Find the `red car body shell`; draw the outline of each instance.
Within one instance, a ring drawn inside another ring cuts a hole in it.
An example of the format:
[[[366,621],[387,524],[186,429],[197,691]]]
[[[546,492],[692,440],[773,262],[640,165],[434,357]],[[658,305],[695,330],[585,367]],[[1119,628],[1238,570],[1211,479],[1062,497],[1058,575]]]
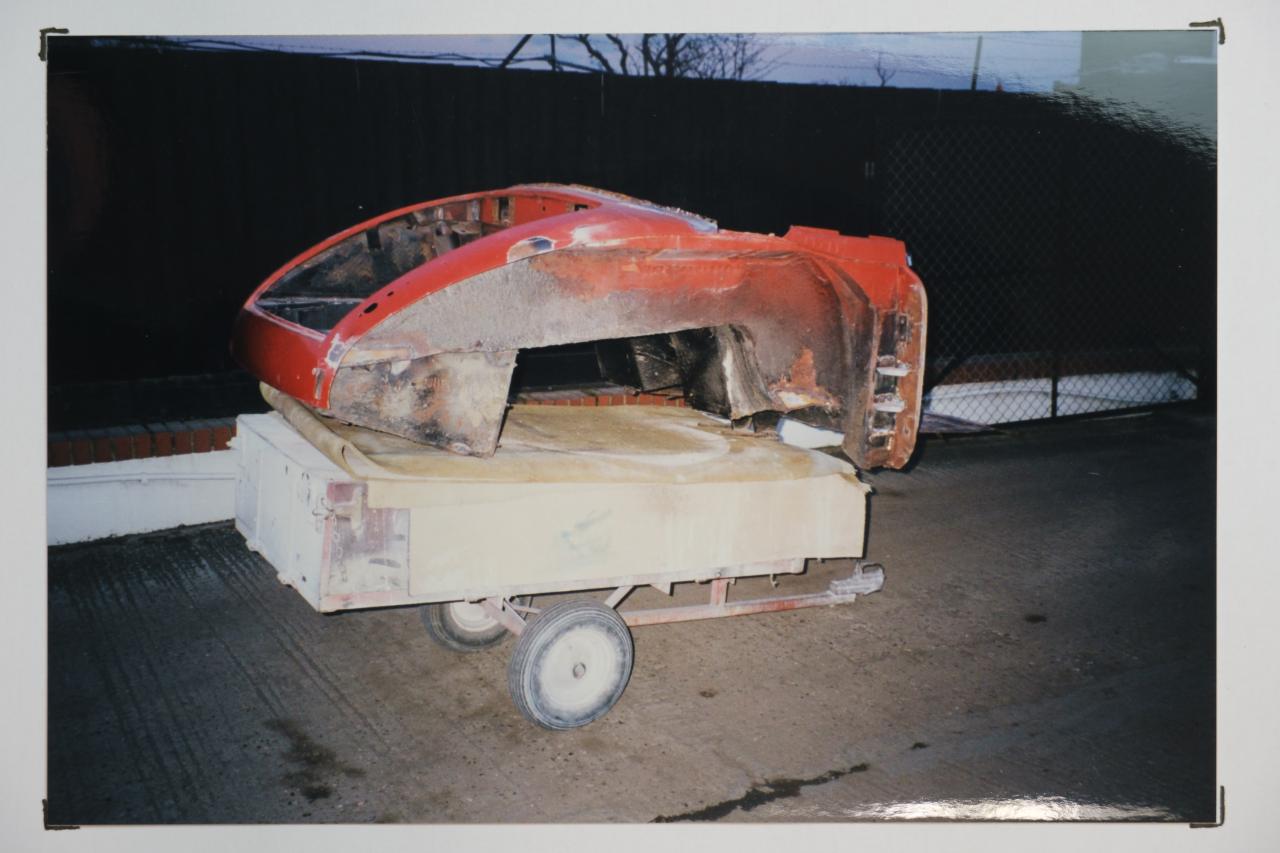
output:
[[[906,464],[918,429],[926,321],[925,293],[900,241],[882,237],[849,237],[824,229],[792,227],[784,237],[721,230],[709,219],[598,190],[554,185],[530,185],[440,199],[393,210],[348,228],[295,257],[266,279],[245,302],[233,331],[232,350],[237,360],[263,381],[314,408],[348,420],[476,455],[493,452],[501,417],[471,415],[507,402],[484,402],[508,379],[519,349],[598,340],[673,341],[687,384],[698,384],[707,409],[733,418],[772,410],[845,432],[845,451],[862,466]],[[381,387],[399,382],[408,363],[414,400],[381,398]],[[312,310],[327,306],[342,315],[333,322],[300,322],[303,302]],[[711,368],[686,353],[708,341],[719,364]],[[344,290],[342,266],[362,270],[362,287]],[[388,267],[383,255],[419,253]],[[424,427],[413,408],[430,412]]]

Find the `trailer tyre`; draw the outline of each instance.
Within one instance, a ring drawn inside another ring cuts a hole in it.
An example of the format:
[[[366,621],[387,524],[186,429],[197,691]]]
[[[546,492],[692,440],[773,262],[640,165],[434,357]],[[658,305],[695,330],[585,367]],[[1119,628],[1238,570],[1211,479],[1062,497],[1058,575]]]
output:
[[[516,706],[527,719],[547,729],[566,730],[586,725],[604,715],[620,699],[631,674],[634,650],[631,634],[623,619],[611,608],[593,601],[573,600],[554,605],[529,622],[517,643],[508,671],[509,689]]]
[[[507,629],[489,615],[481,605],[465,602],[449,602],[451,603],[425,605],[420,610],[420,615],[427,633],[435,642],[453,651],[468,652],[478,651],[501,642],[509,635]]]

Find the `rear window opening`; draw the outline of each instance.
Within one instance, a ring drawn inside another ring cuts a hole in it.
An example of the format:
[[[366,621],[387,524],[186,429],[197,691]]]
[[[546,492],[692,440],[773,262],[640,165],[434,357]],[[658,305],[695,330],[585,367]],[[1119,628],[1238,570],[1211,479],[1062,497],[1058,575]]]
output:
[[[382,223],[345,239],[290,269],[257,300],[257,306],[279,317],[317,331],[329,331],[354,307],[394,280],[432,259],[479,238],[504,229],[508,223],[480,218],[484,204],[458,203],[421,209]]]
[[[424,207],[370,227],[339,242],[292,268],[263,293],[256,303],[259,308],[285,320],[316,331],[329,332],[350,310],[396,279],[439,256],[517,224],[587,207],[583,205],[522,196],[500,196]]]
[[[256,303],[258,307],[285,320],[307,328],[319,331],[329,331],[356,306],[362,302],[362,298],[326,297],[289,297],[275,298],[265,294]]]

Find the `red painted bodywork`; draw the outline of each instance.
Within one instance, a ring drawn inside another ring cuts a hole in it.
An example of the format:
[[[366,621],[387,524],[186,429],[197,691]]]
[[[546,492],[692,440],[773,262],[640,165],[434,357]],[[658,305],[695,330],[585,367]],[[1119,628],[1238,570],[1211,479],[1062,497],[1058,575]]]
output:
[[[902,466],[910,455],[918,425],[926,311],[923,286],[909,267],[903,243],[884,237],[848,237],[826,229],[793,227],[782,237],[722,230],[702,217],[597,190],[554,185],[533,185],[440,199],[394,210],[348,228],[297,256],[268,277],[245,302],[233,331],[232,350],[237,360],[262,380],[316,409],[333,412],[331,394],[339,370],[468,351],[491,352],[728,324],[762,328],[747,350],[768,355],[792,325],[798,341],[780,344],[790,367],[765,373],[770,409],[838,412],[846,434],[846,448],[858,464]],[[305,327],[257,304],[287,274],[351,238],[429,211],[464,212],[484,228],[500,228],[421,263],[368,295],[325,332]],[[544,308],[548,297],[523,305],[518,278],[488,286],[487,309],[465,317],[477,326],[473,342],[452,324],[448,334],[409,331],[405,318],[420,316],[424,305],[446,304],[438,294],[471,282],[488,281],[509,265],[552,287],[576,325],[571,331],[505,333]],[[895,401],[880,406],[898,407],[886,445],[869,452],[866,435],[850,436],[873,414],[878,364],[893,375]],[[615,301],[667,318],[632,329],[627,308],[616,319],[607,313]],[[886,317],[901,318],[896,349],[885,356],[879,344]],[[846,363],[853,378],[832,382],[834,362]],[[831,323],[844,323],[846,333],[832,333]]]

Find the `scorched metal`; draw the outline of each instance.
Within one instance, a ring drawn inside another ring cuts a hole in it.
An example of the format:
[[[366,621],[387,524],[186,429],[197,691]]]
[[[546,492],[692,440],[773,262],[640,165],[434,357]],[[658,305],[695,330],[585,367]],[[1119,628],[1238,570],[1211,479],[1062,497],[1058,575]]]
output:
[[[824,229],[794,226],[782,237],[722,230],[712,220],[615,194],[577,186],[527,185],[415,204],[360,223],[311,248],[269,277],[243,305],[231,342],[234,356],[261,380],[324,413],[348,422],[470,455],[489,456],[496,450],[516,360],[521,350],[594,341],[602,377],[646,391],[679,387],[692,406],[736,421],[750,418],[766,426],[779,415],[843,433],[843,448],[860,467],[902,467],[911,455],[919,422],[926,322],[924,287],[909,267],[902,242],[882,237],[849,237]]]

